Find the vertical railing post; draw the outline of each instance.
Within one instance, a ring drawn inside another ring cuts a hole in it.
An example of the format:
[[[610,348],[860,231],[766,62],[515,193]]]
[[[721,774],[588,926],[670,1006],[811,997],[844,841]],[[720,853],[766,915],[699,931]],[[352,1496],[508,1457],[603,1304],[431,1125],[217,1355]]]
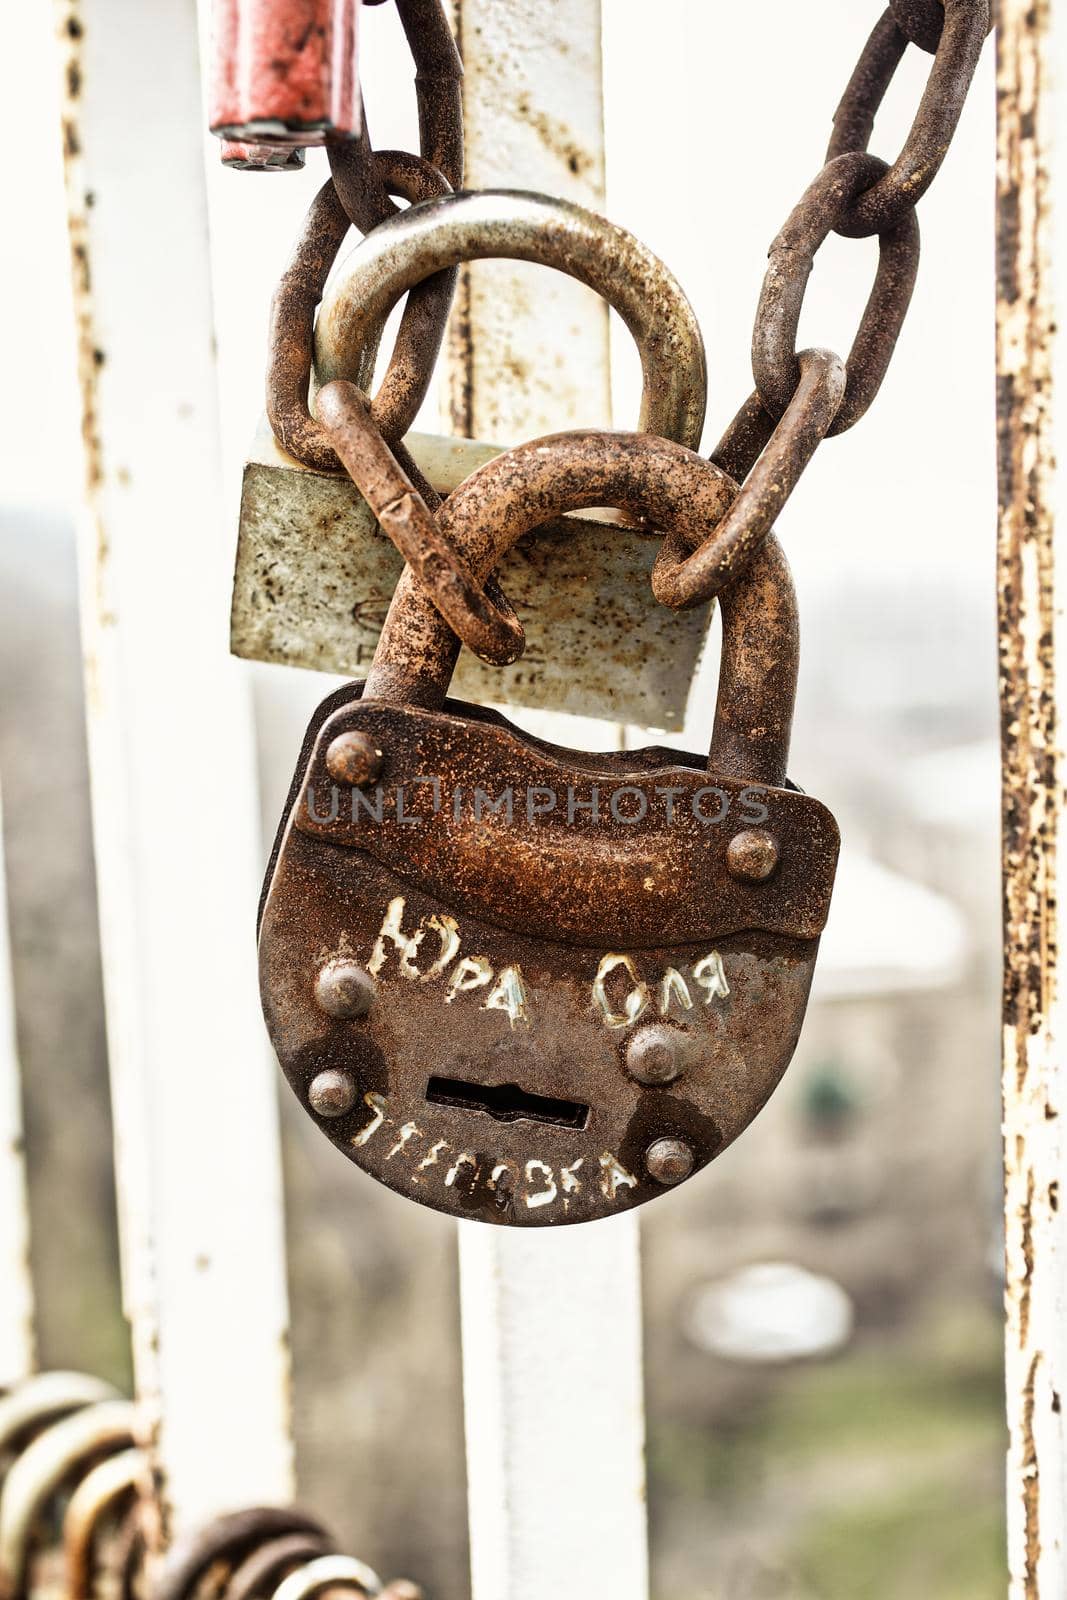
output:
[[[460,1224],[460,1248],[473,1600],[532,1600],[547,1595],[611,1595],[614,1600],[646,1600],[648,1590],[643,1448],[639,1256],[636,1217],[578,1227],[529,1231]],[[603,209],[604,161],[599,0],[549,7],[526,0],[453,0],[464,65],[468,186],[536,189]],[[450,351],[450,419],[454,432],[509,444],[560,428],[609,422],[608,308],[562,274],[502,262],[476,264],[462,273]]]
[[[1000,505],[999,572],[1003,756],[1005,991],[1004,1044],[1007,1306],[1006,1378],[1010,1441],[1008,1472],[1009,1552],[1012,1600],[1059,1600],[1067,1591],[1064,1407],[1067,1403],[1067,1324],[1063,1116],[1067,1113],[1067,1041],[1060,914],[1067,882],[1064,870],[1064,728],[1058,663],[1065,646],[1062,622],[1067,576],[1058,520],[1067,520],[1067,489],[1060,432],[1066,393],[1062,336],[1053,337],[1067,312],[1067,160],[1061,68],[1067,37],[1059,10],[1044,0],[1000,0],[998,21],[999,157],[998,184],[998,336]]]
[[[291,1495],[286,1297],[277,1108],[257,1002],[253,929],[258,886],[258,812],[251,714],[243,674],[226,649],[232,537],[223,525],[196,0],[58,0],[57,23],[62,54],[63,124],[85,457],[86,513],[80,548],[92,790],[126,1304],[133,1335],[135,1374],[166,1512],[175,1531],[224,1508]]]
[[[0,1390],[31,1373],[35,1357],[34,1303],[29,1256],[29,1223],[24,1161],[21,1093],[8,929],[2,817],[0,805]]]
[[[464,121],[467,187],[529,189],[603,209],[605,172],[600,0],[550,7],[533,0],[451,0],[454,27],[464,61]],[[607,423],[610,412],[608,309],[589,289],[561,273],[512,262],[480,262],[462,269],[450,330],[447,420],[455,434],[510,445],[550,430]]]

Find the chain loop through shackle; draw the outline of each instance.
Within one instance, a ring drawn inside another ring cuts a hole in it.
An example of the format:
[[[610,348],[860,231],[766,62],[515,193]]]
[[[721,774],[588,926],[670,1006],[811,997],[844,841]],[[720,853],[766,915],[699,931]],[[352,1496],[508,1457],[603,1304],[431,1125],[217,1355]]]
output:
[[[774,522],[839,411],[846,388],[846,369],[839,357],[826,350],[806,350],[799,355],[800,380],[780,421],[776,424],[756,393],[748,398],[710,459],[742,486],[732,506],[707,538],[694,549],[692,538],[668,529],[653,568],[652,588],[658,602],[680,611],[715,598],[748,566],[773,529]]]
[[[344,380],[333,380],[318,396],[319,418],[342,463],[357,484],[379,522],[452,630],[482,659],[496,665],[508,665],[519,659],[525,647],[525,633],[510,603],[490,578],[483,588],[462,559],[444,540],[424,495],[405,472],[373,421],[369,404],[357,386]]]
[[[414,207],[377,228],[349,257],[317,320],[315,335],[316,370],[322,383],[341,377],[358,383],[367,350],[401,296],[432,272],[470,260],[503,259],[528,261],[562,271],[593,289],[617,311],[637,344],[642,360],[641,428],[695,448],[699,442],[706,406],[707,375],[703,341],[692,307],[673,274],[656,255],[631,234],[596,213],[574,203],[520,190],[493,189],[454,194]],[[415,405],[403,419],[403,432],[414,422]]]
[[[462,109],[462,60],[441,0],[396,0],[397,13],[415,66],[415,86],[421,164],[399,152],[386,152],[383,160],[372,151],[364,106],[359,136],[355,141],[333,144],[328,151],[333,182],[348,217],[364,236],[399,210],[390,195],[398,192],[409,204],[461,188],[464,175],[464,135]],[[386,438],[395,443],[406,430],[398,419],[418,409],[426,395],[444,335],[458,274],[447,269],[409,294],[386,375],[376,400],[376,418]],[[406,165],[408,183],[399,175]]]
[[[332,182],[325,185],[313,201],[292,258],[273,296],[269,326],[266,410],[273,432],[281,446],[304,466],[338,472],[342,467],[327,437],[311,413],[309,401],[314,363],[315,312],[349,227],[349,217]],[[455,282],[455,270],[445,270],[416,285],[408,295],[390,363],[376,398],[376,417],[386,438],[397,439],[406,430],[408,413],[422,404],[442,340]],[[374,162],[385,185],[414,203],[451,192],[443,175],[423,159],[400,152],[377,152]],[[354,381],[365,390],[372,382],[381,329],[366,345]]]
[[[366,350],[375,346],[384,320],[401,295],[435,271],[467,260],[493,258],[527,260],[563,271],[598,292],[617,310],[639,346],[643,380],[641,426],[650,433],[696,446],[700,439],[706,403],[706,366],[701,335],[689,302],[670,271],[635,238],[586,208],[523,191],[488,191],[455,195],[414,208],[378,228],[349,258],[348,269],[324,304],[316,328],[316,369],[322,379],[320,428],[452,631],[482,659],[498,665],[514,663],[525,647],[525,633],[493,574],[481,581],[434,520],[428,489],[399,445],[383,440],[374,411],[361,402],[359,379],[365,370]]]

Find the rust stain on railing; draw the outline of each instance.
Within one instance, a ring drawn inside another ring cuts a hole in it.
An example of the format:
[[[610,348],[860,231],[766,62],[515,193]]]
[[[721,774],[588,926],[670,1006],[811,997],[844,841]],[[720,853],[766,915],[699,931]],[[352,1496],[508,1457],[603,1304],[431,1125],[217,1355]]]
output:
[[[1053,342],[1055,323],[1051,276],[1051,231],[1047,75],[1051,46],[1050,0],[1001,0],[998,19],[998,378],[1000,675],[1003,759],[1004,977],[1004,1131],[1005,1175],[1009,1554],[1012,1596],[1019,1600],[1056,1600],[1064,1592],[1061,1337],[1063,1256],[1058,1215],[1061,1002],[1059,993],[1058,862],[1063,783],[1056,673],[1055,468],[1052,416]]]
[[[105,356],[95,327],[88,216],[95,197],[85,181],[80,121],[84,73],[83,61],[86,20],[81,0],[57,0],[54,13],[61,68],[61,142],[67,202],[71,265],[72,300],[81,409],[81,428],[84,468],[83,508],[92,528],[93,566],[82,574],[83,588],[91,598],[97,628],[113,627],[115,618],[108,596],[107,570],[110,544],[99,499],[105,482],[104,452],[99,423],[98,392]],[[98,704],[100,672],[95,638],[87,631],[82,635],[86,691],[91,710]]]

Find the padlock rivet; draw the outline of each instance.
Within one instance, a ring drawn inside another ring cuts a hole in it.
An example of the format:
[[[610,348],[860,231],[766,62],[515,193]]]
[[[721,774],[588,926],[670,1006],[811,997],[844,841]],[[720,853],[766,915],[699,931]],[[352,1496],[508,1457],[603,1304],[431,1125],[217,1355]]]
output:
[[[336,782],[361,787],[374,782],[381,773],[383,754],[369,734],[360,730],[351,730],[335,737],[328,747],[325,760],[328,772]]]
[[[729,841],[726,851],[726,862],[729,872],[735,877],[752,882],[765,882],[776,869],[779,859],[778,843],[772,834],[761,828],[741,831]]]
[[[684,1037],[678,1030],[659,1024],[650,1024],[638,1030],[629,1041],[626,1051],[626,1068],[628,1075],[643,1085],[656,1086],[669,1084],[681,1076],[684,1069],[683,1051]]]
[[[680,1183],[691,1174],[694,1164],[694,1154],[690,1146],[683,1141],[672,1137],[663,1137],[654,1141],[647,1149],[645,1159],[648,1173],[656,1182],[668,1186]]]
[[[375,985],[369,974],[355,962],[343,957],[328,962],[318,974],[315,986],[315,997],[319,1008],[334,1018],[349,1020],[357,1019],[367,1014],[375,996]]]
[[[308,1091],[308,1100],[313,1111],[321,1117],[328,1118],[340,1117],[348,1113],[356,1102],[357,1086],[351,1075],[343,1070],[330,1068],[320,1072],[313,1080]]]

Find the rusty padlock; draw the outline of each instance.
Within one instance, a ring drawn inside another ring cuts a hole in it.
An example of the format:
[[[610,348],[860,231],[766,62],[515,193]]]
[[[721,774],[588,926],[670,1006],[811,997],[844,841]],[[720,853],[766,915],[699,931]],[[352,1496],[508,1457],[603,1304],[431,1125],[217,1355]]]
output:
[[[367,683],[340,688],[319,707],[308,731],[264,889],[260,934],[261,991],[270,1034],[291,1087],[349,1159],[396,1191],[453,1215],[527,1226],[598,1219],[650,1199],[704,1167],[749,1124],[778,1083],[797,1044],[840,846],[833,816],[785,780],[798,663],[795,596],[783,552],[772,536],[741,577],[722,593],[723,650],[710,756],[655,749],[586,755],[532,739],[494,712],[445,698],[459,645],[409,571],[399,583]],[[629,506],[694,549],[730,507],[738,488],[727,474],[683,447],[650,436],[582,432],[537,440],[492,460],[457,489],[438,513],[440,532],[483,582],[508,546],[548,517],[589,506]]]

